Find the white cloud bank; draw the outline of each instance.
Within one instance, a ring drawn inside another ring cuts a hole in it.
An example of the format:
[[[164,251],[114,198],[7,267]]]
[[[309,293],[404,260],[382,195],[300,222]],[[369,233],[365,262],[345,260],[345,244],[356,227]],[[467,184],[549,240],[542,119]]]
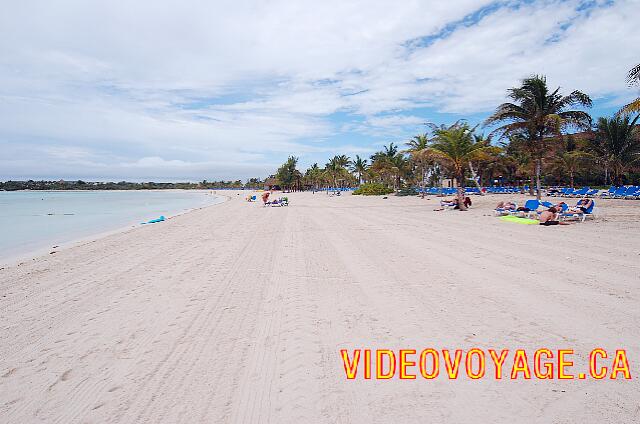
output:
[[[627,98],[634,94],[623,84],[626,71],[640,60],[636,50],[640,37],[637,27],[638,1],[594,2],[543,0],[534,2],[453,0],[449,1],[234,1],[106,2],[71,0],[51,2],[27,0],[5,4],[0,22],[0,178],[57,177],[99,179],[206,179],[264,176],[289,154],[301,155],[303,163],[323,159],[330,153],[366,153],[380,142],[380,137],[401,137],[418,132],[423,121],[437,121],[441,113],[464,114],[487,113],[503,100],[506,89],[533,72],[547,74],[551,84],[587,92],[597,99]]]

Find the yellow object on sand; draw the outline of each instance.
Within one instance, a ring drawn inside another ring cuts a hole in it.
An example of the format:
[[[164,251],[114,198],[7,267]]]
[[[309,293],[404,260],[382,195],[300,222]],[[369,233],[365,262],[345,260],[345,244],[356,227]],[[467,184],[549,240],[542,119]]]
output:
[[[512,222],[520,224],[529,225],[534,225],[539,224],[539,221],[534,219],[524,218],[523,218],[510,215],[508,216],[502,216],[500,219],[504,221]]]

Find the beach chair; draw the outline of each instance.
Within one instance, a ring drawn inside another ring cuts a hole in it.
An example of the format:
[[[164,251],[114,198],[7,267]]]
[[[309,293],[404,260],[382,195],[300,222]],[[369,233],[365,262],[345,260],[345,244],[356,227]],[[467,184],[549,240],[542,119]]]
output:
[[[525,208],[529,209],[529,211],[523,213],[528,218],[537,213],[537,209],[539,208],[540,204],[539,200],[534,199],[530,199],[525,202],[524,207]]]
[[[594,197],[598,195],[599,191],[598,189],[590,189],[585,196],[586,197]]]
[[[566,212],[566,210],[560,215],[562,220],[564,220],[568,218],[575,218],[579,220],[581,221],[579,222],[584,222],[587,216],[593,216],[593,212],[595,207],[595,201],[592,201],[592,203],[589,208],[587,208],[585,212]]]
[[[619,187],[618,187],[611,197],[616,198],[622,198],[626,195],[627,187],[623,186]]]
[[[517,203],[513,202],[515,206],[515,209],[511,210],[511,209],[500,208],[496,208],[495,207],[494,212],[497,216],[506,215],[504,214],[510,215],[518,212],[517,210],[518,206]]]
[[[624,198],[627,199],[637,199],[640,192],[640,187],[636,186],[630,186],[625,194]]]
[[[584,187],[580,189],[573,191],[570,195],[570,197],[583,197],[587,194],[590,189],[589,187]]]
[[[604,197],[612,197],[614,193],[615,193],[617,188],[615,186],[611,186],[607,191],[600,193],[599,197],[603,198]]]

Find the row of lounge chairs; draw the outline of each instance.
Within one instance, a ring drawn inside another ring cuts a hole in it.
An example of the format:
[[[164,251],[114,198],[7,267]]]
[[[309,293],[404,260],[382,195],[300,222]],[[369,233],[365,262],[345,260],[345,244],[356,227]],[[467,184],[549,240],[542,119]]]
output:
[[[596,197],[605,198],[628,199],[640,199],[640,186],[624,186],[618,187],[612,186],[606,191],[602,191],[598,189],[592,189],[589,187],[583,187],[578,189],[570,188],[564,188],[548,190],[548,195],[554,197],[582,198],[585,197],[592,198]],[[482,189],[485,193],[498,194],[518,194],[528,191],[528,186],[523,187],[485,187]],[[417,189],[417,193],[423,193],[433,195],[440,195],[449,196],[457,193],[457,188],[447,188],[432,187],[423,189]],[[476,187],[467,187],[465,190],[465,195],[481,194],[481,190]]]
[[[525,202],[524,207],[527,211],[518,210],[518,205],[516,204],[514,208],[496,208],[494,211],[496,215],[516,215],[520,214],[529,218],[536,217],[541,213],[554,205],[553,203],[545,201],[539,201],[535,199],[530,199]],[[593,216],[595,207],[595,201],[592,201],[590,206],[583,212],[569,211],[569,206],[565,203],[561,204],[561,210],[559,213],[559,219],[562,220],[573,218],[584,222],[588,216]],[[577,208],[580,205],[576,205]]]
[[[640,199],[640,186],[623,186],[619,187],[611,186],[608,191],[603,192],[599,196],[602,198],[609,198],[632,199]]]

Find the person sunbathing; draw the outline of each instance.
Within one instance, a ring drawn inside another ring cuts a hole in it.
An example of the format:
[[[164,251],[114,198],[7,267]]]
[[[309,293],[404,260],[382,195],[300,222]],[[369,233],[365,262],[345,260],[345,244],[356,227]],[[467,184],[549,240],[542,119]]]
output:
[[[457,206],[459,201],[458,198],[454,198],[452,199],[444,199],[440,201],[440,205],[444,207],[455,207]]]
[[[512,210],[516,210],[517,205],[515,203],[511,202],[501,202],[503,201],[499,202],[495,209],[498,210],[503,210],[507,211]]]
[[[571,207],[567,209],[567,212],[572,213],[576,213],[583,214],[588,213],[589,208],[591,208],[594,202],[590,199],[583,198],[578,201],[575,207]]]

